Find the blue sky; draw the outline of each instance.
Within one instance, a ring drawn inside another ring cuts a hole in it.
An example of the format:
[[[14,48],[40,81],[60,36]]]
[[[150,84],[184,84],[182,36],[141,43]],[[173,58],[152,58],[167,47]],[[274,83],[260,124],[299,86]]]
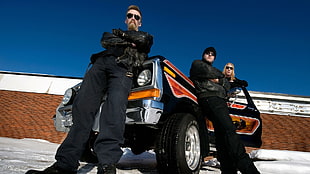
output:
[[[120,0],[116,1],[106,0],[0,0],[0,71],[23,72],[75,77],[83,77],[88,64],[90,55],[104,50],[99,43],[103,32],[118,28],[127,29],[124,21],[127,7],[133,3],[141,7],[143,18],[141,30],[151,33],[154,37],[154,43],[150,55],[161,55],[167,58],[188,76],[191,63],[194,59],[201,59],[201,54],[206,47],[213,46],[217,51],[217,57],[214,66],[222,70],[223,66],[228,62],[235,63],[237,78],[249,81],[248,89],[252,91],[269,92],[310,96],[310,81],[309,74],[310,58],[309,54],[310,48],[310,0],[304,0],[219,0],[215,1],[203,0],[196,1],[140,0]]]

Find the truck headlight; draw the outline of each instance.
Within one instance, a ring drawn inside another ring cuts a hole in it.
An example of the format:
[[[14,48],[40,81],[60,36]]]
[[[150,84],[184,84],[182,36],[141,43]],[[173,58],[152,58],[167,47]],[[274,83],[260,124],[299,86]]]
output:
[[[70,88],[66,90],[62,100],[62,104],[65,105],[71,104],[72,103],[75,96],[75,91],[71,88]]]
[[[138,76],[137,80],[137,84],[140,86],[144,86],[150,83],[152,78],[152,74],[150,70],[148,69],[146,69],[142,71]]]

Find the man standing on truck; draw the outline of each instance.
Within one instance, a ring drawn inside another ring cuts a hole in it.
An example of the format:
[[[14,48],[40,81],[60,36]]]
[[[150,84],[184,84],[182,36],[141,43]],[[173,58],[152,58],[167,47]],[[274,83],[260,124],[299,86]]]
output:
[[[202,60],[194,60],[190,70],[190,77],[194,84],[195,85],[197,98],[203,114],[213,123],[215,133],[216,141],[217,156],[221,166],[220,168],[222,174],[237,174],[237,170],[240,170],[242,174],[259,174],[259,172],[245,150],[245,148],[236,132],[235,127],[229,114],[228,108],[225,99],[226,93],[229,89],[229,83],[222,72],[214,67],[212,65],[216,57],[216,50],[212,47],[207,47],[202,54]]]
[[[42,171],[34,170],[30,170],[25,174],[76,174],[78,168],[80,159],[84,151],[94,122],[95,116],[99,109],[103,96],[107,95],[105,103],[103,104],[100,119],[100,132],[95,142],[94,150],[98,158],[98,174],[116,174],[116,169],[115,164],[118,162],[123,153],[120,147],[124,140],[123,136],[125,127],[126,109],[128,98],[132,84],[132,79],[135,67],[141,66],[144,60],[147,56],[153,43],[153,37],[146,32],[138,31],[141,25],[142,15],[138,6],[132,5],[128,7],[125,21],[128,31],[123,31],[119,29],[113,29],[113,34],[105,32],[101,41],[102,45],[106,50],[102,52],[95,54],[91,57],[92,66],[85,75],[80,89],[72,106],[73,120],[73,124],[66,138],[58,149],[55,156],[56,162],[51,166]]]

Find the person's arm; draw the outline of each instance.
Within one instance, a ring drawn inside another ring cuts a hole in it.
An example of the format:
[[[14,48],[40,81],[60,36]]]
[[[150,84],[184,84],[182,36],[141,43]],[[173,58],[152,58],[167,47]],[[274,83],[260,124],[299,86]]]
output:
[[[248,86],[248,82],[244,80],[241,80],[236,78],[233,83],[235,83],[235,86],[240,87],[247,87]]]
[[[105,49],[110,49],[111,47],[120,46],[127,46],[131,45],[131,43],[113,34],[108,32],[104,32],[101,40],[102,47],[107,48]]]
[[[200,60],[195,60],[192,64],[190,71],[190,79],[193,80],[194,83],[197,90],[203,91],[205,89],[210,88],[214,88],[210,90],[215,90],[216,87],[218,91],[219,90],[218,86],[222,86],[226,91],[229,90],[230,86],[228,82],[223,73],[219,70],[204,62]],[[211,81],[211,86],[210,87],[210,83]],[[214,84],[213,86],[212,84],[213,82]]]
[[[150,49],[153,43],[153,36],[147,33],[148,32],[138,31],[123,31],[119,29],[113,29],[113,34],[114,34],[127,41],[135,44],[135,46],[139,52],[149,53],[150,51]]]

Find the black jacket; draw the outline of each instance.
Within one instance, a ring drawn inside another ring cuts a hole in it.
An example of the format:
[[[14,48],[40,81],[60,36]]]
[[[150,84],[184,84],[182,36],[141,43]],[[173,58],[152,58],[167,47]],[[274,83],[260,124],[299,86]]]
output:
[[[106,49],[105,51],[95,54],[91,57],[91,62],[94,63],[97,58],[111,55],[117,58],[117,61],[124,66],[129,69],[133,67],[137,67],[141,66],[144,61],[147,57],[153,43],[153,36],[146,32],[140,31],[123,31],[119,29],[112,29],[112,33],[104,32],[101,41],[102,46]],[[132,45],[133,42],[136,46],[134,48]]]
[[[225,98],[226,96],[227,91],[229,90],[230,86],[227,80],[220,70],[214,67],[208,62],[204,60],[194,60],[192,64],[190,71],[190,78],[193,82],[195,86],[196,90],[197,97],[200,98],[215,96],[222,97],[220,98]],[[219,79],[219,83],[216,83],[209,80],[212,79]]]

